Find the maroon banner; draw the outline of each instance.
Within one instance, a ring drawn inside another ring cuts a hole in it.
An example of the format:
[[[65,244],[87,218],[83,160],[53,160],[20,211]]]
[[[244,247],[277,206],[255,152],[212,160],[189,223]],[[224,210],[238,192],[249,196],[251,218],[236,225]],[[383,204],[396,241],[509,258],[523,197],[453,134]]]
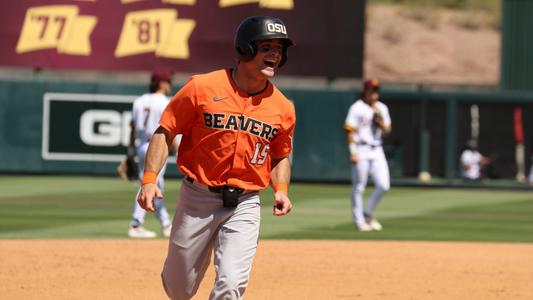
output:
[[[289,36],[298,45],[290,49],[288,63],[283,67],[282,74],[291,75],[338,77],[362,77],[362,62],[365,0],[210,0],[17,0],[0,3],[0,65],[11,66],[66,69],[117,70],[150,70],[156,67],[165,67],[174,71],[196,73],[234,65],[235,57],[233,39],[235,30],[241,20],[250,15],[268,15],[281,18],[286,24]]]

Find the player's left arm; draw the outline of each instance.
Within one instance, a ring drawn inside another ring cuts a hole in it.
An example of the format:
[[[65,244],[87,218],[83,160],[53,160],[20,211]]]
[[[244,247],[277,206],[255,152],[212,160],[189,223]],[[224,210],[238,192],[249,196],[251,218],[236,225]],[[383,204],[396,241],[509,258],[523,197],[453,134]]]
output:
[[[179,147],[181,143],[182,136],[181,134],[177,134],[174,139],[169,145],[169,155],[173,155],[178,153]]]
[[[292,204],[288,195],[288,189],[291,177],[291,159],[288,157],[291,155],[293,146],[293,138],[296,120],[294,104],[291,102],[286,102],[290,105],[287,105],[281,127],[280,134],[274,138],[270,145],[271,161],[271,171],[270,178],[272,186],[275,192],[274,197],[275,203],[273,209],[273,214],[277,216],[282,216],[288,214],[292,209]]]
[[[358,160],[357,146],[356,142],[353,137],[354,133],[358,132],[357,131],[357,127],[356,129],[348,124],[344,124],[344,129],[346,133],[346,138],[348,146],[350,153],[350,159],[352,163],[353,164],[357,164],[359,159]]]
[[[290,182],[291,174],[291,164],[288,156],[280,159],[273,159],[272,162],[273,167],[271,171],[271,175],[270,177],[272,186],[275,192],[274,195],[274,199],[275,203],[273,209],[273,214],[277,216],[282,216],[288,214],[292,209],[292,204],[288,195],[288,187]]]
[[[492,161],[493,160],[489,157],[481,154],[480,157],[480,164],[483,165],[487,165],[491,163]]]

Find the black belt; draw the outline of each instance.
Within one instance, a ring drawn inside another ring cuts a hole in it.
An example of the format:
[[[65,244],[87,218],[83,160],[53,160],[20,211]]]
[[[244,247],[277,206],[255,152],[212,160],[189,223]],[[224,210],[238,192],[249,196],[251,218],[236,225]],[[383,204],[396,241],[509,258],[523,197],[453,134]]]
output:
[[[359,142],[355,144],[360,145],[364,145],[369,146],[373,148],[380,146],[382,145],[380,144],[371,144],[364,142]]]
[[[221,194],[224,188],[229,186],[219,186],[213,187],[215,186],[210,186],[206,185],[208,188],[210,192],[217,193]],[[245,190],[239,188],[233,187],[239,194],[243,192]],[[185,179],[191,183],[194,183],[194,179],[188,176]]]

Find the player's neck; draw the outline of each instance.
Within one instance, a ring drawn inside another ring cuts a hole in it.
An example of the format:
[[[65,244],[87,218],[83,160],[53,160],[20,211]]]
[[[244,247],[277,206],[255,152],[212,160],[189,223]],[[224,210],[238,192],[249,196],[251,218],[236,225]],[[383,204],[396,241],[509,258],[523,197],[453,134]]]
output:
[[[363,98],[362,101],[369,106],[373,108],[376,106],[377,102],[378,101],[367,100]]]
[[[255,95],[260,93],[265,90],[268,84],[268,79],[259,79],[256,77],[248,74],[238,67],[231,70],[231,75],[233,80],[239,89],[240,89],[249,95]]]

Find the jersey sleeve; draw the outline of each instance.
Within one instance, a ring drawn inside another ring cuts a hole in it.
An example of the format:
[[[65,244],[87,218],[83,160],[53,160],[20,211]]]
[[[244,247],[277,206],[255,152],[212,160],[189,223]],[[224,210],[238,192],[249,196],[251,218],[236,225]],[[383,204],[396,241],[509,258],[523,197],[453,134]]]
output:
[[[461,158],[460,159],[462,164],[465,165],[470,164],[470,160],[471,161],[469,153],[466,151],[465,151],[461,154]]]
[[[163,112],[160,121],[161,126],[173,134],[187,134],[191,129],[192,125],[197,117],[196,102],[197,104],[195,86],[193,78],[182,87],[170,101]]]
[[[132,106],[132,122],[135,123],[139,116],[138,115],[138,111],[137,107],[138,105],[137,106],[138,101],[134,101],[133,105]]]
[[[344,128],[349,131],[352,131],[360,127],[359,126],[357,115],[357,112],[355,104],[351,106],[346,117],[345,122]]]
[[[383,114],[382,112],[383,120],[385,125],[391,125],[391,119],[388,108],[386,105],[383,105]]]
[[[164,111],[168,105],[169,104],[169,100],[162,100],[164,101],[159,101],[158,104],[158,110],[159,116],[163,116],[162,115]]]
[[[294,106],[292,102],[289,102],[287,112],[282,123],[282,127],[279,134],[274,138],[270,146],[272,157],[277,159],[281,158],[288,157],[292,151],[294,130],[295,128],[295,123],[296,119]]]

